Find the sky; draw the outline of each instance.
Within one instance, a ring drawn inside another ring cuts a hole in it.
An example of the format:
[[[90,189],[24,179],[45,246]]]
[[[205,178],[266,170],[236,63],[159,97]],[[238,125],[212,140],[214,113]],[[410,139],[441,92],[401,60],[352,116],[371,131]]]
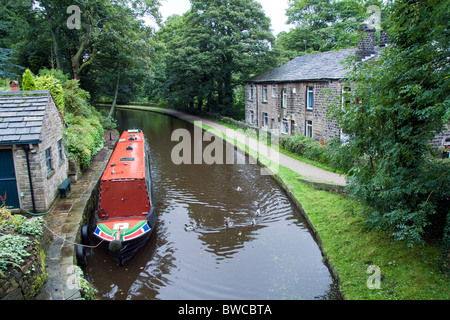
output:
[[[271,20],[271,27],[274,35],[276,35],[282,31],[289,31],[290,26],[285,24],[287,18],[285,12],[288,7],[288,0],[256,0],[261,3],[266,14]],[[190,8],[190,4],[189,0],[161,0],[161,4],[160,11],[163,17],[163,21],[165,21],[167,17],[173,14],[182,14],[186,12]]]

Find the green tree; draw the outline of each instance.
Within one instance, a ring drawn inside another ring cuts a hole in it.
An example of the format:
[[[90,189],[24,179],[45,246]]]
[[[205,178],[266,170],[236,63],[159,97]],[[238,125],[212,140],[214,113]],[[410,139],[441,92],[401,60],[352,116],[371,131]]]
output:
[[[357,45],[360,36],[358,32],[358,27],[368,16],[367,9],[370,4],[374,4],[382,8],[382,2],[378,1],[346,0],[290,0],[289,7],[286,12],[288,18],[288,22],[296,26],[288,32],[284,32],[278,35],[277,41],[277,45],[287,59],[291,59],[299,55],[320,51],[325,51],[353,47]]]
[[[22,85],[22,89],[26,91],[29,90],[36,90],[36,84],[35,84],[33,76],[30,70],[28,69],[27,68],[23,75]]]
[[[270,47],[274,39],[270,31],[270,21],[265,15],[260,4],[253,0],[237,0],[227,1],[223,0],[205,1],[192,0],[192,9],[181,17],[172,19],[162,32],[161,38],[170,38],[165,46],[167,54],[165,60],[167,76],[163,86],[169,103],[193,109],[220,112],[226,114],[233,114],[235,88],[239,86],[252,75],[272,66],[275,61]]]
[[[426,230],[432,227],[442,230],[449,210],[450,189],[449,185],[450,167],[448,162],[441,163],[429,156],[430,152],[429,141],[449,123],[450,67],[448,63],[450,2],[431,0],[405,0],[392,3],[391,12],[385,25],[392,43],[378,60],[367,63],[361,63],[354,66],[354,71],[349,74],[349,83],[352,88],[351,98],[346,99],[354,102],[340,106],[335,106],[333,111],[342,129],[351,138],[346,148],[355,159],[349,178],[350,186],[355,196],[369,203],[374,209],[368,219],[374,226],[391,230],[396,239],[406,240],[411,244],[422,241]]]

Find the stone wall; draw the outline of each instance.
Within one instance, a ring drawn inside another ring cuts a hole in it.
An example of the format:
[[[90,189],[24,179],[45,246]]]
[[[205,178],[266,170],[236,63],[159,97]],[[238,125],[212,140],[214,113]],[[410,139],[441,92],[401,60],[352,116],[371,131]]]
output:
[[[25,265],[21,266],[21,270],[14,268],[5,272],[5,276],[0,278],[0,300],[29,300],[39,293],[47,278],[47,275],[45,271],[45,261],[40,260],[45,256],[45,254],[41,256],[41,252],[45,252],[50,244],[52,237],[49,231],[45,227],[43,233],[40,237],[39,242],[35,241],[35,247],[29,247],[27,251],[31,253],[30,257],[25,258]]]
[[[447,125],[445,129],[441,133],[437,134],[434,138],[430,143],[431,146],[439,150],[441,148],[445,145],[450,145],[450,125]]]
[[[41,137],[42,143],[32,145],[32,149],[29,153],[29,157],[35,204],[37,211],[47,211],[58,194],[58,187],[67,176],[68,170],[68,160],[64,152],[64,145],[63,148],[63,160],[60,161],[58,146],[58,141],[62,139],[63,135],[62,121],[58,109],[51,98],[50,103],[46,108],[46,112],[42,128]],[[20,206],[22,210],[32,210],[32,200],[26,160],[26,154],[23,145],[15,145],[13,148],[14,159]],[[52,165],[53,170],[49,173],[47,171],[45,152],[49,147],[51,151]]]
[[[283,135],[283,122],[287,122],[288,131],[287,134],[295,134],[297,133],[306,134],[306,121],[312,121],[312,137],[317,140],[328,140],[339,135],[339,129],[335,120],[331,119],[327,116],[328,106],[332,104],[340,103],[341,89],[341,83],[336,80],[331,80],[327,81],[296,82],[286,83],[269,83],[265,84],[257,83],[246,83],[246,112],[245,116],[246,123],[260,127],[265,127],[269,129],[279,129]],[[314,97],[314,106],[312,110],[308,110],[306,106],[307,100],[307,87],[313,87]],[[267,101],[263,101],[263,92],[267,87]],[[283,93],[286,101],[286,108],[282,108]],[[254,118],[253,124],[251,121],[251,113],[253,112]],[[253,86],[253,99],[251,99],[251,89]],[[264,114],[267,114],[267,122],[264,121]]]

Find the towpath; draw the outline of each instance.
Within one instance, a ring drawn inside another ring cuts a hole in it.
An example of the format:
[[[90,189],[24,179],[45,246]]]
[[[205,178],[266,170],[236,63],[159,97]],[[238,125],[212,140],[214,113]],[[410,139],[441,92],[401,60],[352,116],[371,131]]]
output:
[[[75,281],[76,277],[76,273],[74,257],[75,249],[75,243],[77,243],[77,235],[85,212],[93,205],[91,199],[112,152],[114,146],[118,139],[118,135],[115,131],[111,131],[111,137],[109,132],[105,133],[105,148],[99,151],[93,158],[90,164],[77,179],[77,181],[72,182],[71,189],[66,198],[62,199],[58,196],[49,211],[44,217],[46,225],[53,235],[53,240],[46,253],[46,269],[49,276],[41,291],[36,298],[38,300],[80,300],[81,298],[79,285]]]
[[[281,153],[277,153],[276,158],[272,152],[271,158],[275,160],[280,165],[288,168],[309,180],[322,183],[338,185],[339,186],[346,186],[346,181],[345,176],[325,170],[290,157]],[[204,124],[224,134],[229,134],[231,129],[215,122],[195,115],[188,114],[184,112],[176,110],[154,107],[138,107],[145,110],[160,112],[171,115],[190,122],[200,121]],[[233,137],[240,141],[245,141],[248,147],[257,146],[258,153],[268,149],[265,145],[234,130],[233,130]],[[120,107],[133,108],[133,106],[117,106]]]

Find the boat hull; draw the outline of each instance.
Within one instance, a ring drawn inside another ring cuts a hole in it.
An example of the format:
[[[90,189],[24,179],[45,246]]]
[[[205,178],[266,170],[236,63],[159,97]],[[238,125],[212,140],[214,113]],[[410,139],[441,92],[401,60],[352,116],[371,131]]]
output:
[[[156,216],[155,212],[154,207],[152,207],[146,219],[148,230],[141,235],[128,240],[123,239],[121,240],[112,239],[114,240],[108,240],[100,236],[94,231],[94,234],[98,241],[102,241],[101,243],[101,247],[108,252],[117,263],[122,266],[135,255],[137,251],[143,247],[147,242],[152,234],[154,229],[156,225]],[[96,230],[98,230],[100,224],[104,223],[106,220],[98,220],[96,224],[97,226]],[[142,228],[146,228],[145,226]]]

